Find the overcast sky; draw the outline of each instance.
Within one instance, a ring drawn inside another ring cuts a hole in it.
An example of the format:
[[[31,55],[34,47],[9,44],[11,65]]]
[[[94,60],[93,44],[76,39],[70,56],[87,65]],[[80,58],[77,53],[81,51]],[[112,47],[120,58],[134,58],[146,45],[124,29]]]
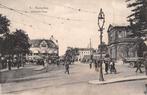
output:
[[[1,7],[0,12],[1,13],[7,16],[11,21],[11,31],[15,30],[16,28],[25,30],[29,35],[30,38],[33,39],[40,38],[44,38],[48,39],[52,34],[59,41],[60,55],[63,54],[66,49],[67,46],[80,47],[88,47],[90,37],[92,41],[92,46],[93,48],[97,48],[99,43],[99,35],[97,22],[97,18],[100,8],[102,8],[105,14],[106,20],[104,34],[103,40],[107,43],[107,31],[109,24],[122,25],[127,25],[126,17],[130,14],[130,12],[128,8],[126,8],[126,4],[125,0],[0,0],[0,4],[4,5],[10,8],[17,9],[17,12],[16,12],[12,10]]]

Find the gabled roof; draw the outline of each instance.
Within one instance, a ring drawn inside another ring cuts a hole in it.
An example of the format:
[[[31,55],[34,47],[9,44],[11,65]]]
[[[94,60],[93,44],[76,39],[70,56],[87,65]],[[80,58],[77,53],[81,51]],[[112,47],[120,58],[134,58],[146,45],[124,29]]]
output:
[[[41,42],[45,41],[47,44],[49,48],[58,48],[58,45],[53,42],[52,40],[44,39],[32,39],[34,40],[30,40],[30,44],[34,46],[32,47],[39,47]]]

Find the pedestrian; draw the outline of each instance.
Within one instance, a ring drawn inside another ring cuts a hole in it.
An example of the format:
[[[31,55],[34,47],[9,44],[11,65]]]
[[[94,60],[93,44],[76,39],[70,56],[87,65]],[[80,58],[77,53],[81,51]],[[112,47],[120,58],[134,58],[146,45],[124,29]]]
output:
[[[89,65],[91,70],[92,67],[92,60],[90,60],[90,61]]]
[[[99,69],[100,61],[99,60],[95,60],[95,71],[97,71],[98,73]]]
[[[143,63],[141,59],[140,58],[137,62],[137,66],[136,71],[137,73],[139,69],[140,73],[143,73],[141,69],[141,67],[142,63]]]
[[[147,51],[144,55],[144,61],[145,71],[146,76],[147,74]]]
[[[92,68],[92,63],[89,63],[90,69]]]
[[[110,63],[106,60],[104,61],[105,65],[105,73],[108,74],[109,64]]]
[[[43,66],[45,67],[45,64],[43,59],[40,60],[40,61]]]
[[[44,60],[45,68],[46,72],[48,72],[49,66],[48,62],[46,61],[48,60]]]
[[[69,74],[69,63],[66,63],[65,66],[65,73]]]
[[[116,75],[116,71],[115,64],[114,60],[111,59],[110,64],[110,71],[111,75],[113,71]]]
[[[96,63],[96,59],[94,62],[95,71],[96,71],[96,67],[97,67]]]
[[[147,76],[147,59],[145,59],[144,62],[145,70]]]
[[[59,65],[59,60],[58,58],[56,62],[58,63],[56,63],[58,67]]]
[[[11,70],[11,59],[9,58],[8,60],[7,58],[8,70]]]

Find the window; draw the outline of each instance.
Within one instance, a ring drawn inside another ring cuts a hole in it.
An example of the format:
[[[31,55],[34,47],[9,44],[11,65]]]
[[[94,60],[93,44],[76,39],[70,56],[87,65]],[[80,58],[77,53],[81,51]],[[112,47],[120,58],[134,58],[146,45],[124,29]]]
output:
[[[47,47],[47,43],[44,41],[39,45],[42,47]]]

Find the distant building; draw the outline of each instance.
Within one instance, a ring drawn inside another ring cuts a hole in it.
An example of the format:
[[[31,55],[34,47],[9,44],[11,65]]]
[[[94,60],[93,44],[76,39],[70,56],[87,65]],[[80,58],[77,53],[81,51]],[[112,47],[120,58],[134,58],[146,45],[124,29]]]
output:
[[[137,57],[137,50],[134,49],[135,42],[141,39],[137,38],[132,38],[128,36],[132,34],[132,30],[127,26],[116,26],[110,25],[107,32],[108,32],[108,52],[111,58],[113,58],[117,60],[122,59],[128,57]]]
[[[91,59],[91,55],[93,54],[94,49],[90,48],[92,49],[88,48],[78,48],[78,51],[79,55],[77,56],[79,61],[87,61]]]
[[[53,40],[49,39],[33,39],[35,40],[30,40],[31,47],[30,50],[30,55],[29,53],[28,57],[33,59],[44,58],[48,59],[50,58],[54,59],[52,58],[57,57],[59,56],[59,48],[57,44],[57,42],[56,44]]]

